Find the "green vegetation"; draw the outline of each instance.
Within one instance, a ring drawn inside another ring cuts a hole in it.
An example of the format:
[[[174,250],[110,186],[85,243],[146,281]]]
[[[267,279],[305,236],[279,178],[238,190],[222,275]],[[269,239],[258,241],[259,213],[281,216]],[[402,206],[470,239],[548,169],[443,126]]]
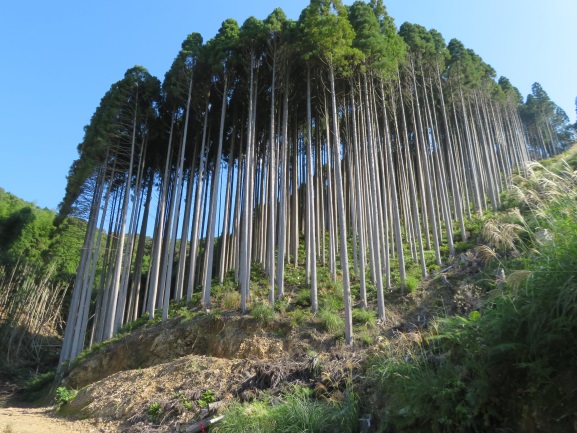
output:
[[[276,317],[276,313],[274,309],[267,303],[258,303],[251,308],[250,315],[257,320],[260,324],[269,325],[274,321]]]
[[[76,395],[76,391],[63,387],[58,387],[55,392],[54,396],[56,403],[60,406],[70,402]]]
[[[384,431],[412,432],[447,431],[489,432],[501,428],[530,431],[536,426],[549,432],[571,431],[576,403],[574,371],[577,365],[577,229],[577,187],[573,171],[568,165],[563,172],[554,173],[537,164],[533,164],[525,177],[515,179],[523,188],[514,187],[509,193],[527,209],[524,215],[515,210],[494,216],[486,222],[482,232],[489,245],[478,248],[488,266],[485,270],[486,275],[496,275],[487,303],[480,312],[474,311],[467,317],[456,316],[437,320],[432,330],[425,334],[422,342],[402,347],[389,347],[372,365],[373,378],[379,383],[388,402],[382,414]]]
[[[354,394],[347,392],[339,401],[329,400],[324,401],[312,399],[312,390],[301,387],[295,387],[283,395],[280,403],[272,405],[265,401],[258,401],[247,405],[235,404],[228,408],[225,414],[225,418],[219,423],[219,433],[290,433],[294,432],[327,433],[337,432],[344,433],[352,433],[358,430],[358,403]]]
[[[153,402],[149,407],[147,411],[149,418],[150,422],[155,424],[159,424],[161,422],[164,415],[164,412],[159,402]]]
[[[205,390],[202,394],[201,398],[198,401],[199,406],[202,408],[207,408],[209,404],[214,402],[218,400],[217,399],[214,394],[215,393],[211,390]]]
[[[0,188],[0,366],[8,367],[17,365],[21,367],[28,366],[42,373],[53,366],[58,355],[57,346],[60,333],[60,324],[64,319],[67,307],[67,295],[78,264],[86,224],[81,220],[70,218],[63,221],[58,227],[53,224],[56,214],[48,209],[41,209],[16,197]]]

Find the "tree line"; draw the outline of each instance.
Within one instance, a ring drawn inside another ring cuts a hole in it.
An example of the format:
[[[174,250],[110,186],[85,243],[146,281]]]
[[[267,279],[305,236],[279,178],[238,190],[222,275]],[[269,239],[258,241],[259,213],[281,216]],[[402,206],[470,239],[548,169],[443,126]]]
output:
[[[31,203],[26,202],[0,188],[0,367],[11,367],[15,365],[37,368],[49,359],[53,359],[55,350],[63,331],[62,311],[66,310],[67,296],[70,283],[74,278],[78,264],[86,224],[83,220],[72,218],[66,219],[57,229],[54,225],[55,212],[47,209],[41,209]]]
[[[102,98],[78,147],[79,156],[70,169],[65,197],[60,207],[60,219],[72,214],[87,220],[87,230],[73,290],[60,361],[72,361],[85,347],[113,337],[122,325],[145,314],[167,318],[169,302],[185,300],[211,308],[211,286],[222,282],[226,272],[235,272],[244,314],[251,299],[250,279],[252,266],[262,266],[269,278],[268,302],[272,305],[285,294],[284,273],[286,266],[305,264],[312,311],[318,310],[317,267],[326,266],[332,279],[342,282],[346,342],[352,344],[352,309],[376,305],[380,320],[385,320],[385,291],[405,288],[407,263],[418,263],[426,277],[425,252],[432,251],[439,266],[443,249],[454,255],[456,240],[466,241],[465,219],[498,208],[510,175],[527,160],[552,155],[564,149],[571,138],[564,115],[537,83],[525,105],[518,90],[473,51],[454,38],[447,44],[439,32],[405,22],[398,31],[381,0],[343,6],[340,1],[312,0],[295,22],[277,8],[263,21],[250,16],[240,27],[234,19],[226,19],[216,35],[205,43],[198,33],[189,34],[162,83],[141,66],[132,67]],[[360,280],[359,296],[351,297],[351,272]],[[399,267],[398,281],[391,274],[393,262]],[[301,239],[305,245],[305,257],[298,256]],[[374,299],[367,291],[368,283],[376,288]]]

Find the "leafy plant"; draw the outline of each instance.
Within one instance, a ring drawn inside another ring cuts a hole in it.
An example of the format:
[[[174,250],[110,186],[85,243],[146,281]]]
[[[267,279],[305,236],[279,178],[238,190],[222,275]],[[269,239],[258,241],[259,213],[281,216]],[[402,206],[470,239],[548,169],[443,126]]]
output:
[[[58,387],[55,392],[54,397],[58,405],[60,406],[64,404],[68,403],[75,397],[77,392],[74,390],[69,389],[65,387]]]
[[[149,407],[147,411],[149,418],[150,422],[156,424],[157,424],[161,421],[164,414],[164,412],[159,402],[153,402]]]
[[[208,407],[209,404],[217,401],[217,399],[212,390],[205,390],[202,395],[200,399],[198,401],[200,407],[203,408]]]

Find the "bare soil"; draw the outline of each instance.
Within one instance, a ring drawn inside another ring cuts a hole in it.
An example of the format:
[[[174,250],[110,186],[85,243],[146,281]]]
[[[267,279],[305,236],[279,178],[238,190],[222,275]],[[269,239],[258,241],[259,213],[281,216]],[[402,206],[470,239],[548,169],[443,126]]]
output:
[[[51,407],[33,408],[11,407],[0,408],[0,433],[99,433],[116,432],[121,431],[118,427],[118,423],[108,421],[104,422],[95,420],[71,420],[57,416],[55,409]]]

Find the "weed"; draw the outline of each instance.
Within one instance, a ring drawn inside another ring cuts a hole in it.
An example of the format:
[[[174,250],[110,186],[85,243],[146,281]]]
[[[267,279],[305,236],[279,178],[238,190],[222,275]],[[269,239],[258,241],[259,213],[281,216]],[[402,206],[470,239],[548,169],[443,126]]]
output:
[[[202,395],[201,397],[198,401],[199,406],[202,408],[206,408],[209,404],[217,401],[217,399],[212,390],[205,390]]]
[[[334,334],[340,332],[344,329],[344,322],[342,318],[338,314],[328,310],[321,310],[318,315],[322,324],[324,329],[328,332]]]
[[[376,316],[374,312],[370,310],[360,309],[353,309],[352,316],[353,324],[363,325],[367,328],[376,328]]]
[[[76,395],[76,391],[75,390],[71,390],[65,387],[58,387],[55,392],[54,396],[55,400],[59,406],[69,403]]]
[[[160,403],[156,402],[153,402],[149,407],[147,411],[149,417],[149,421],[154,424],[159,424],[161,421],[164,414],[164,412],[162,408],[161,407]]]
[[[262,325],[267,325],[271,323],[276,319],[277,315],[273,308],[270,304],[261,302],[253,306],[249,314],[258,322]]]
[[[221,308],[226,311],[237,310],[240,308],[241,303],[241,299],[240,292],[236,291],[227,291],[222,295],[221,302]]]

